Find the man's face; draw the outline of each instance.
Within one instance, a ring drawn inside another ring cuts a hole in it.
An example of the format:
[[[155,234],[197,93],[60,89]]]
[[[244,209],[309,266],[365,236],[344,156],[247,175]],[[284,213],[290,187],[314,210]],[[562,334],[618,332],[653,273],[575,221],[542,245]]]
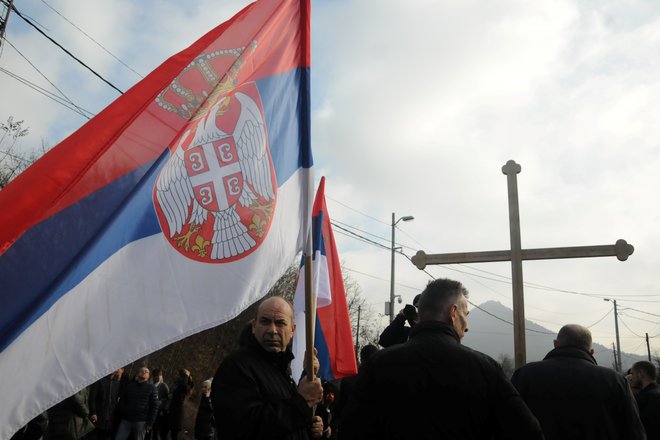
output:
[[[136,377],[138,381],[139,382],[143,382],[148,380],[150,376],[150,372],[148,368],[144,367],[140,369]]]
[[[639,371],[632,368],[629,379],[630,385],[633,388],[642,388],[643,384],[642,382],[642,378]]]
[[[460,295],[458,300],[456,304],[452,307],[451,312],[452,324],[458,335],[461,340],[463,339],[464,335],[468,330],[468,324],[467,317],[469,313],[467,300],[464,295]]]
[[[293,321],[293,313],[288,303],[280,298],[274,297],[265,301],[260,305],[257,316],[252,325],[253,334],[259,343],[266,351],[275,353],[284,351],[292,339],[295,328]]]

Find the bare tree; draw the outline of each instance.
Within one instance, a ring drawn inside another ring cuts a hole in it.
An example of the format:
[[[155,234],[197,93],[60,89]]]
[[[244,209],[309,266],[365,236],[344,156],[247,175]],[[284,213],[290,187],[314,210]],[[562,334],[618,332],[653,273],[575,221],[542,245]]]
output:
[[[20,139],[29,133],[29,129],[23,127],[24,120],[14,121],[14,117],[10,116],[5,123],[0,123],[0,189],[4,188],[8,183],[30,165],[35,159],[16,152],[16,148]]]

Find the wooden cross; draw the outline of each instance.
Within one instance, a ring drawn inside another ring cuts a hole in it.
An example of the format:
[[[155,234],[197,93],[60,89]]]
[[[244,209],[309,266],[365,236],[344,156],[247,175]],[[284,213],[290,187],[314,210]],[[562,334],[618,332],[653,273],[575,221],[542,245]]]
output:
[[[521,170],[521,166],[511,159],[502,168],[502,172],[507,176],[511,250],[476,252],[436,254],[427,254],[420,250],[411,260],[422,271],[427,265],[507,261],[511,261],[512,271],[514,345],[515,368],[519,368],[526,363],[525,325],[522,260],[531,260],[615,256],[621,261],[625,261],[634,252],[634,247],[621,238],[613,245],[528,249],[521,249],[519,208],[517,184],[517,175]]]

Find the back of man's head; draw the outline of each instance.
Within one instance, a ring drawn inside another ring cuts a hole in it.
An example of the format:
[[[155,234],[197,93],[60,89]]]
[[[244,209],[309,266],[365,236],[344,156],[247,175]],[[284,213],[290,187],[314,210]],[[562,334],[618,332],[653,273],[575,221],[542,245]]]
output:
[[[363,346],[360,351],[360,361],[362,365],[378,351],[378,347],[372,344],[368,344],[364,346]]]
[[[456,304],[461,295],[468,297],[468,291],[460,282],[447,279],[439,279],[429,282],[425,289],[422,293],[418,303],[418,310],[420,321],[442,321],[451,324],[450,309],[453,304]]]
[[[655,366],[651,362],[647,361],[639,361],[632,365],[631,370],[642,374],[650,382],[655,382],[657,378],[657,371]]]
[[[591,353],[593,352],[592,347],[592,339],[591,332],[585,327],[575,324],[567,324],[561,328],[554,343],[556,348],[563,347],[576,347]]]

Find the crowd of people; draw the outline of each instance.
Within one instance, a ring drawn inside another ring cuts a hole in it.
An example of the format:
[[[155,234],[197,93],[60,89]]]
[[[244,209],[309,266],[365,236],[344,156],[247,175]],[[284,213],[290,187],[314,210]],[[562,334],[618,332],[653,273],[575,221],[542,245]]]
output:
[[[411,439],[599,439],[660,440],[660,387],[657,383],[657,368],[649,361],[636,362],[626,376],[595,363],[590,330],[577,324],[563,325],[545,359],[518,368],[509,380],[494,359],[460,343],[468,329],[468,290],[456,280],[433,280],[380,336],[382,349],[370,344],[361,349],[358,375],[323,383],[316,375],[320,363],[313,353],[314,374],[305,374],[296,381],[291,375],[291,341],[296,330],[292,305],[278,295],[264,299],[257,308],[255,317],[240,335],[240,348],[222,360],[213,379],[201,383],[201,395],[194,433],[196,439],[284,439],[288,440],[331,439],[354,440]],[[47,416],[46,438],[177,439],[182,427],[183,403],[194,385],[189,371],[183,368],[170,388],[163,381],[162,371],[142,367],[132,381],[126,381],[121,369],[48,410]],[[40,417],[22,430],[24,435],[46,424]]]

